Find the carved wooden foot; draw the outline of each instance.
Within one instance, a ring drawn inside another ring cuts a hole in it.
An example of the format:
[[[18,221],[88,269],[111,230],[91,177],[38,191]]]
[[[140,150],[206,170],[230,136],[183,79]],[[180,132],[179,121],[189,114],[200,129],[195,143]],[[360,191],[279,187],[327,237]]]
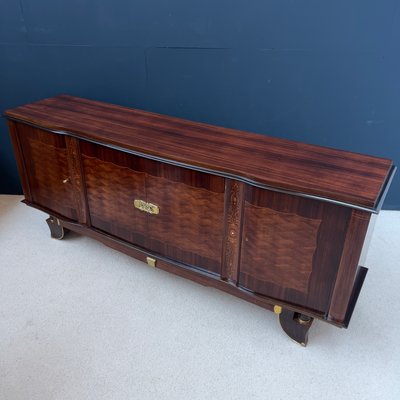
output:
[[[283,330],[291,339],[305,347],[308,341],[308,332],[313,322],[313,318],[300,313],[288,310],[283,309],[279,306],[275,306],[274,309],[275,313],[279,315],[279,321],[281,326]]]
[[[49,227],[51,233],[51,237],[57,239],[61,240],[68,231],[68,229],[65,229],[62,225],[59,219],[56,218],[52,216],[49,216],[49,217],[46,221]]]

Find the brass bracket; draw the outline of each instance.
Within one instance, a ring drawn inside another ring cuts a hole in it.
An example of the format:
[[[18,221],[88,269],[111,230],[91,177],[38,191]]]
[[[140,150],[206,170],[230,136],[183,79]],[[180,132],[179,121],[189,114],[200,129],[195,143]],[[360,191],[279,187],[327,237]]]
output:
[[[148,266],[152,267],[156,267],[156,259],[155,259],[151,257],[146,257],[146,261],[148,265]]]
[[[141,211],[146,212],[150,214],[159,214],[159,208],[158,206],[151,203],[149,203],[139,199],[135,199],[134,202],[134,207],[140,210]]]
[[[274,305],[274,313],[278,315],[281,314],[282,310],[282,307],[277,305]]]

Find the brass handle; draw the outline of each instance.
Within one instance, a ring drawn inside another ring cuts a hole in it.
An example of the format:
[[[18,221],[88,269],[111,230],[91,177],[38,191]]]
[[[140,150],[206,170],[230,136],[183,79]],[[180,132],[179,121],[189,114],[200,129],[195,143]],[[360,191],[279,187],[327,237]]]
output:
[[[159,208],[158,206],[151,203],[146,202],[142,200],[136,199],[134,201],[134,207],[140,210],[141,211],[146,212],[150,214],[159,214]]]
[[[63,183],[64,184],[65,184],[70,181],[70,178],[67,178],[62,181]]]

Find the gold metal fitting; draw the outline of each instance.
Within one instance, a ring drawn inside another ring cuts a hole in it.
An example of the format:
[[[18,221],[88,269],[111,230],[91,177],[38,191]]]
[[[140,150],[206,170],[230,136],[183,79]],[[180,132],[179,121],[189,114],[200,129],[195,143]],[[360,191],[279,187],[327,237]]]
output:
[[[274,305],[274,313],[278,315],[281,314],[282,310],[282,307],[277,305]]]
[[[156,267],[156,259],[155,259],[151,257],[146,257],[146,261],[148,265],[148,266],[152,267]]]
[[[139,199],[135,199],[134,202],[134,207],[140,210],[141,211],[146,212],[150,214],[159,214],[159,208],[158,206],[151,203],[149,203]]]

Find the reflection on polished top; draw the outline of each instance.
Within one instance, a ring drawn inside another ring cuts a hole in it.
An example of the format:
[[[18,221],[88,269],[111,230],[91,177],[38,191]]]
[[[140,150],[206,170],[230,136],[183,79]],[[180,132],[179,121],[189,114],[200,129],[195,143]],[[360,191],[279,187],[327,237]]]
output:
[[[117,145],[134,152],[178,164],[186,165],[203,170],[212,171],[264,187],[271,187],[279,190],[319,197],[333,201],[341,202],[375,211],[380,205],[380,201],[394,171],[392,160],[364,155],[255,134],[190,121],[66,95],[61,95],[9,110],[4,114],[8,117],[24,121],[53,131],[70,133],[82,138],[111,145]]]

